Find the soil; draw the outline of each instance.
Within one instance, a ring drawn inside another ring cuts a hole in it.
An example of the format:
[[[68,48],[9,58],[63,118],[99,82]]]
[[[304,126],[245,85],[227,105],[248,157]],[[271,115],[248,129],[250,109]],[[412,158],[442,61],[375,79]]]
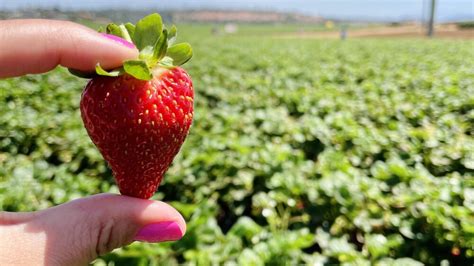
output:
[[[406,25],[377,27],[362,29],[347,30],[346,38],[389,38],[393,37],[398,38],[427,38],[426,33],[426,29],[420,25],[412,24]],[[445,24],[443,25],[439,25],[435,27],[435,32],[434,37],[437,38],[460,39],[474,39],[474,29],[460,29],[454,24]],[[332,32],[298,32],[281,35],[279,36],[283,38],[334,38],[332,39],[340,38],[340,32]]]

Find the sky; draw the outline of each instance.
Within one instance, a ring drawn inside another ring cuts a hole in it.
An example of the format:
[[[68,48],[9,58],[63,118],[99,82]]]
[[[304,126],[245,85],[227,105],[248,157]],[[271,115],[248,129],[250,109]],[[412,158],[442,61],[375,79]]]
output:
[[[0,10],[30,7],[41,7],[45,8],[58,7],[62,9],[104,9],[109,8],[132,9],[147,9],[152,8],[157,10],[166,9],[252,9],[297,12],[315,15],[320,15],[327,18],[392,21],[407,20],[421,20],[424,11],[428,12],[428,4],[431,0],[219,0],[105,0],[0,0]],[[437,0],[437,21],[474,20],[474,0]]]

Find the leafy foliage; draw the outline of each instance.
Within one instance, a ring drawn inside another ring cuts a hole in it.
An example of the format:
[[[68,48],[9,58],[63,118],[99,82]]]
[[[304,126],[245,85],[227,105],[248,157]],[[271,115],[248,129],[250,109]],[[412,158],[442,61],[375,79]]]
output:
[[[470,29],[474,28],[474,21],[468,21],[464,22],[458,22],[457,25],[459,28],[464,29]]]
[[[366,40],[335,41],[266,39],[248,36],[211,36],[184,29],[196,55],[187,67],[194,80],[197,94],[195,121],[190,135],[155,197],[169,202],[183,213],[188,222],[188,233],[182,240],[174,243],[151,244],[136,243],[96,260],[96,266],[113,262],[117,265],[172,265],[176,264],[205,265],[232,262],[242,265],[330,264],[399,265],[439,264],[443,261],[465,265],[474,258],[474,137],[474,71],[472,41]],[[79,116],[78,105],[84,81],[70,76],[61,68],[52,73],[0,81],[0,208],[10,211],[26,211],[40,209],[99,192],[117,191],[109,170],[87,136]]]

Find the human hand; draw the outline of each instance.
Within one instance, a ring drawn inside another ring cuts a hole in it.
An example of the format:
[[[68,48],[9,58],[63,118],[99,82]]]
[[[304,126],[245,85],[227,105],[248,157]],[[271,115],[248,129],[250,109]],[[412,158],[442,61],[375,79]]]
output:
[[[134,241],[156,242],[178,240],[184,235],[186,228],[185,221],[175,209],[163,202],[139,199],[111,194],[100,194],[77,200],[48,209],[29,213],[0,212],[0,265],[85,265],[97,257]],[[133,45],[115,37],[107,37],[80,25],[71,22],[43,20],[13,20],[9,21],[0,21],[0,78],[18,76],[31,73],[42,73],[50,70],[59,65],[84,71],[93,71],[98,62],[105,68],[119,67],[124,60],[136,58],[139,52]]]

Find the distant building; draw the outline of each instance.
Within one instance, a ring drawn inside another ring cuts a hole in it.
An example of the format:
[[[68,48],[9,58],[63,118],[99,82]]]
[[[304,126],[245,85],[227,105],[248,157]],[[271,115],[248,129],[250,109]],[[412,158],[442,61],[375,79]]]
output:
[[[238,27],[236,24],[232,23],[229,23],[224,26],[224,32],[228,34],[230,34],[237,33],[238,29]]]

